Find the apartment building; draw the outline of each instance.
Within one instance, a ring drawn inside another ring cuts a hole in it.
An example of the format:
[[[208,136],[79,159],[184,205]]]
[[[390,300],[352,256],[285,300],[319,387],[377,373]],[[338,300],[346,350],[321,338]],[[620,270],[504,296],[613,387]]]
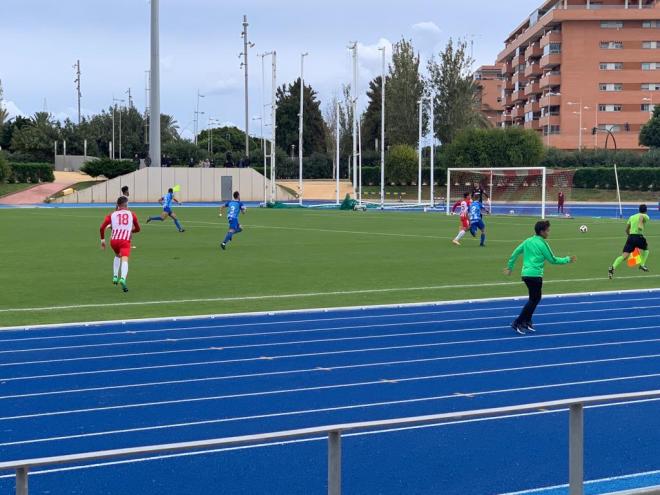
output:
[[[503,107],[502,108],[501,99],[503,83],[503,77],[501,67],[497,65],[486,65],[478,68],[475,72],[474,77],[480,91],[481,111],[494,127],[498,124]]]
[[[654,104],[660,104],[660,4],[655,0],[551,0],[544,3],[520,24],[505,41],[505,48],[498,56],[497,62],[502,68],[500,125],[504,127],[516,125],[539,131],[547,145],[563,149],[604,147],[606,133],[591,134],[594,127],[612,132],[620,149],[642,150],[638,143],[640,127],[650,118]]]

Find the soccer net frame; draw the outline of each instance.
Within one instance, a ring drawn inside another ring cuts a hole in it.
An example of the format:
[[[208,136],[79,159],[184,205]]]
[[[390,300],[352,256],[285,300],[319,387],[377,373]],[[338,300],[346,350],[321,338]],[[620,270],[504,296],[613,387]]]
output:
[[[493,179],[494,175],[506,174],[508,172],[539,171],[541,176],[541,218],[546,219],[546,207],[547,171],[547,167],[487,167],[483,168],[447,168],[446,214],[450,216],[452,205],[451,195],[452,185],[452,172],[489,176],[487,187],[488,185],[489,202],[493,201]]]

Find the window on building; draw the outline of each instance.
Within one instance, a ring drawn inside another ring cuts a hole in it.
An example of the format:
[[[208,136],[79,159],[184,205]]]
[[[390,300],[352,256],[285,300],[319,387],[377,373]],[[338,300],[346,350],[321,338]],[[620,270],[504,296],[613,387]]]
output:
[[[599,104],[599,111],[602,112],[621,112],[622,110],[622,105],[618,104]]]
[[[660,21],[655,20],[652,20],[648,21],[643,21],[642,26],[642,27],[647,29],[650,28],[659,28],[660,26]]]
[[[601,21],[600,26],[605,29],[622,29],[624,25],[623,21]]]
[[[543,55],[546,56],[546,55],[555,54],[561,53],[561,43],[557,42],[552,42],[554,43],[550,43],[544,47]]]
[[[616,133],[621,132],[622,126],[623,125],[617,124],[600,124],[599,123],[598,128],[603,131],[608,131],[614,133]]]
[[[659,91],[660,89],[660,83],[644,83],[642,84],[641,85],[641,90],[644,91]]]
[[[641,65],[642,70],[646,71],[655,70],[660,70],[660,62],[643,62]]]
[[[641,104],[641,111],[644,112],[651,112],[652,110],[651,104],[645,103],[647,104]]]
[[[643,41],[642,46],[643,49],[656,49],[660,48],[660,41]]]
[[[544,126],[543,129],[543,134],[545,135],[552,134],[550,135],[556,134],[560,134],[560,126],[558,125],[552,125],[550,126]]]
[[[601,62],[600,65],[600,70],[623,70],[624,66],[622,62]]]
[[[601,42],[600,43],[600,48],[603,49],[608,49],[612,50],[623,49],[624,45],[622,41],[603,41]]]
[[[604,91],[613,92],[622,91],[623,89],[623,84],[621,83],[600,83],[599,86],[600,91]]]

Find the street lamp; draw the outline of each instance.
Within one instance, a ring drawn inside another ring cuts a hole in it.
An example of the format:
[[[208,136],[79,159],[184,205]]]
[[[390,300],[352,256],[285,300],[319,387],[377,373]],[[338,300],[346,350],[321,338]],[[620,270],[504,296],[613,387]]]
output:
[[[300,79],[300,97],[299,120],[299,143],[298,147],[299,155],[299,204],[302,205],[303,199],[303,127],[304,121],[303,117],[304,97],[304,60],[308,53],[306,52],[301,54]]]
[[[200,93],[198,88],[197,93],[196,108],[195,112],[194,127],[194,144],[197,145],[198,141],[197,135],[198,133],[199,116],[205,114],[204,112],[200,112],[199,109],[200,102],[200,98],[205,98],[205,95],[201,94]]]
[[[112,127],[112,147],[113,145],[112,154],[112,158],[114,159],[116,158],[115,153],[115,115],[117,107],[117,102],[122,103],[125,101],[122,99],[118,99],[113,97],[113,104]],[[122,134],[121,115],[120,111],[119,118],[119,159],[122,160]]]

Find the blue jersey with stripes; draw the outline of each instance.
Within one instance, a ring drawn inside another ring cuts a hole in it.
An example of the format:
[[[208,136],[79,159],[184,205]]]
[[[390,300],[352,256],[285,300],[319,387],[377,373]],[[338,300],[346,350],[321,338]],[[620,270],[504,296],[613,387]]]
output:
[[[224,207],[228,208],[228,212],[227,217],[229,221],[236,220],[239,218],[239,214],[244,210],[244,205],[242,202],[235,200],[231,200],[226,203]]]
[[[163,207],[166,209],[171,209],[171,207],[173,199],[173,193],[168,193],[164,195],[163,200]]]
[[[469,211],[469,218],[471,223],[476,223],[482,221],[482,210],[484,209],[483,204],[479,201],[475,201],[470,204]]]

